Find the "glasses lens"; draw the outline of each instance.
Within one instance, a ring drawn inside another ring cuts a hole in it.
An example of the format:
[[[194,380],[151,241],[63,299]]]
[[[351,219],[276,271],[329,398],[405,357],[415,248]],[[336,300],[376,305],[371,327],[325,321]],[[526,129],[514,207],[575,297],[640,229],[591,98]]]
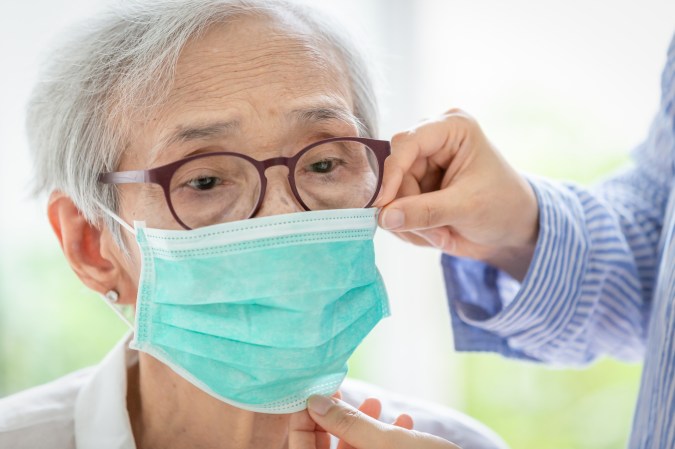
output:
[[[256,205],[260,194],[260,179],[256,167],[245,159],[235,156],[216,155],[198,158],[184,164],[175,172],[171,180],[170,194],[171,202],[178,217],[189,227],[194,229],[205,226],[245,219],[249,217]]]
[[[378,184],[379,174],[379,169],[376,155],[372,149],[362,143],[344,140],[325,143],[312,148],[301,156],[295,168],[295,183],[300,197],[310,210],[318,210],[352,208],[358,208],[366,206],[375,196]]]

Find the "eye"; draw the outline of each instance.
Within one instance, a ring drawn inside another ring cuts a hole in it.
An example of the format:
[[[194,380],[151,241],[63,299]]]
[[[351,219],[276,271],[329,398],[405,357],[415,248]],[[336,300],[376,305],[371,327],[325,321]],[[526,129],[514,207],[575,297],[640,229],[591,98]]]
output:
[[[332,171],[340,164],[340,160],[333,158],[328,158],[312,163],[309,167],[311,172],[322,173],[328,173]]]
[[[200,191],[204,191],[209,190],[223,183],[220,178],[209,176],[205,176],[203,177],[199,177],[191,180],[187,182],[188,186]]]

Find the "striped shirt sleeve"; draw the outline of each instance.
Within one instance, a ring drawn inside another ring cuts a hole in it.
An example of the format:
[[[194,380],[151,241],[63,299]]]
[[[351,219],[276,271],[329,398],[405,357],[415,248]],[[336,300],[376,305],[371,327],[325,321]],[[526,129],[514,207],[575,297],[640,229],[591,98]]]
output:
[[[642,359],[652,297],[659,261],[659,241],[669,194],[673,186],[675,167],[674,109],[675,99],[675,38],[662,79],[662,103],[646,141],[634,151],[634,166],[591,189],[568,183],[559,183],[533,178],[529,180],[536,194],[540,210],[540,231],[534,256],[525,279],[519,284],[504,273],[482,263],[444,255],[442,260],[456,348],[461,350],[498,352],[507,356],[563,365],[582,365],[605,353],[626,361]]]

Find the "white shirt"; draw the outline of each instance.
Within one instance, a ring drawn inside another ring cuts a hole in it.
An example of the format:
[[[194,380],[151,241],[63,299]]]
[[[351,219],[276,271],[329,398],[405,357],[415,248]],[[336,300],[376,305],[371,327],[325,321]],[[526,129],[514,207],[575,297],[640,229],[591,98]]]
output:
[[[126,405],[127,383],[127,369],[138,362],[138,352],[127,348],[131,336],[127,336],[96,366],[77,371],[47,384],[30,389],[0,400],[0,448],[25,449],[136,449]],[[401,412],[413,416],[416,430],[434,434],[460,445],[464,449],[507,449],[506,444],[489,429],[467,416],[442,406],[411,400],[362,382],[347,379],[342,386],[343,400],[355,406],[359,405],[366,397],[378,397],[382,402],[383,408],[381,420],[391,423]],[[337,445],[334,438],[332,446]]]

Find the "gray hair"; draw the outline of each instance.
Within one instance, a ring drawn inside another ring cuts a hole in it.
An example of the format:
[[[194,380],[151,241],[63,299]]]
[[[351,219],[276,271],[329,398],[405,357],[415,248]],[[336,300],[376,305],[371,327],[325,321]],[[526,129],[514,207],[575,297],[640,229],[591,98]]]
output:
[[[241,16],[256,15],[279,18],[291,17],[308,27],[312,35],[340,58],[351,85],[355,116],[361,123],[361,135],[374,138],[377,133],[377,107],[373,84],[366,60],[359,49],[342,29],[323,14],[307,6],[284,0],[158,0],[133,2],[126,0],[94,21],[82,26],[52,53],[29,102],[27,124],[30,145],[36,169],[35,193],[59,190],[68,195],[86,219],[94,224],[103,219],[123,249],[119,225],[103,214],[97,202],[116,212],[118,203],[115,187],[98,183],[98,173],[116,170],[127,142],[129,121],[124,118],[159,104],[171,87],[175,66],[180,53],[188,40],[198,37],[209,26],[215,23],[227,23]]]

